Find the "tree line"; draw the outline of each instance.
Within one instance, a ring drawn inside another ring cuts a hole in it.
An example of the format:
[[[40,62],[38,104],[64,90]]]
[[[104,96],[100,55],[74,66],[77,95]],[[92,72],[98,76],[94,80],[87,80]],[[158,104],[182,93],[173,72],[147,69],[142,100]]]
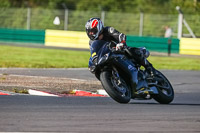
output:
[[[120,12],[133,13],[137,12],[152,13],[161,13],[172,14],[177,13],[176,9],[174,8],[179,5],[184,13],[193,14],[199,14],[200,12],[200,0],[0,0],[0,8],[20,7],[25,8],[29,7],[32,8],[37,8],[58,9],[68,9],[73,10],[96,11],[101,11]]]

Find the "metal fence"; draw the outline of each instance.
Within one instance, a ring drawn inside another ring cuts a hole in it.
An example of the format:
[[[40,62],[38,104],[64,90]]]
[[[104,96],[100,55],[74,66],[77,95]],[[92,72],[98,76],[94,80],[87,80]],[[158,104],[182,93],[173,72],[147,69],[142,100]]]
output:
[[[105,11],[99,12],[86,11],[70,10],[64,10],[33,8],[0,8],[0,28],[7,28],[28,29],[26,30],[33,29],[42,29],[40,30],[49,29],[65,30],[76,31],[83,31],[85,30],[84,26],[87,20],[92,17],[97,17],[101,18],[105,26],[111,26],[115,27],[119,31],[129,35],[144,36],[154,36],[163,37],[165,31],[163,26],[168,25],[173,29],[173,36],[177,38],[178,28],[180,24],[179,22],[180,17],[178,13],[176,14],[159,14],[137,13],[128,13],[106,12]],[[197,37],[200,36],[200,15],[186,14],[182,19],[186,21],[189,27]],[[181,28],[182,32],[180,34],[190,36],[187,26],[185,27],[183,22],[181,20],[181,24],[183,23],[183,25]]]

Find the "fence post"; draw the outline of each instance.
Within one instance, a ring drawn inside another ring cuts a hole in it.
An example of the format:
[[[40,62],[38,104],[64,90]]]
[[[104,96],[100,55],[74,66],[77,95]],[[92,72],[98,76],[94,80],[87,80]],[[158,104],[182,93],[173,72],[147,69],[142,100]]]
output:
[[[183,18],[183,14],[181,13],[179,13],[178,22],[178,33],[177,37],[180,39],[182,36],[182,26]]]
[[[30,30],[31,22],[31,8],[28,7],[27,10],[27,30]]]
[[[67,29],[68,25],[68,12],[69,14],[68,9],[65,9],[64,18],[64,30],[69,30]]]
[[[183,13],[180,8],[181,7],[177,6],[176,9],[179,13],[178,20],[178,29],[177,38],[179,38],[179,40],[182,36],[182,31],[183,17]]]
[[[104,25],[105,19],[105,11],[102,11],[101,14],[101,20]]]
[[[139,32],[139,36],[142,36],[143,34],[143,27],[144,17],[144,13],[142,12],[140,12],[140,19]]]

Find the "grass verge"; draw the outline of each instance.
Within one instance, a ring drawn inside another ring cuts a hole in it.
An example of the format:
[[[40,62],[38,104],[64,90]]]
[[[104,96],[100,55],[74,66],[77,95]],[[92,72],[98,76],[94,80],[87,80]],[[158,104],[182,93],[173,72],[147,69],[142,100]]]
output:
[[[88,65],[88,60],[90,56],[90,52],[84,51],[77,51],[67,50],[53,49],[33,48],[21,47],[2,45],[0,45],[0,67],[8,68],[10,67],[31,68],[76,68],[87,67]],[[200,58],[186,57],[178,57],[156,56],[152,56],[150,57],[149,58],[150,62],[158,69],[162,69],[181,70],[200,70]]]
[[[33,48],[21,47],[11,46],[7,46],[1,45],[0,48],[0,67],[7,67],[5,68],[11,67],[30,68],[70,68],[83,67],[87,67],[88,63],[87,63],[90,56],[90,53],[85,51],[79,51],[63,50],[53,49]]]

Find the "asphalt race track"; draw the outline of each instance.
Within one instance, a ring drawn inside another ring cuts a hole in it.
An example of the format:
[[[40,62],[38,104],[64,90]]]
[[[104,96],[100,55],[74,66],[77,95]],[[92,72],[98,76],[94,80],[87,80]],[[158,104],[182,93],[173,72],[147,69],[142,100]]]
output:
[[[0,96],[0,132],[70,132],[74,133],[79,132],[89,132],[93,133],[102,132],[139,132],[137,131],[144,132],[186,132],[184,133],[200,132],[200,71],[177,71],[161,70],[166,75],[173,85],[175,92],[175,99],[170,105],[162,105],[157,103],[153,100],[133,100],[128,104],[121,104],[117,103],[108,97],[51,97],[29,96],[21,96],[17,95],[13,96]],[[95,80],[93,75],[92,75],[85,69],[16,69],[0,69],[1,74],[29,75],[32,76],[48,76],[72,78],[85,79],[91,79]]]

